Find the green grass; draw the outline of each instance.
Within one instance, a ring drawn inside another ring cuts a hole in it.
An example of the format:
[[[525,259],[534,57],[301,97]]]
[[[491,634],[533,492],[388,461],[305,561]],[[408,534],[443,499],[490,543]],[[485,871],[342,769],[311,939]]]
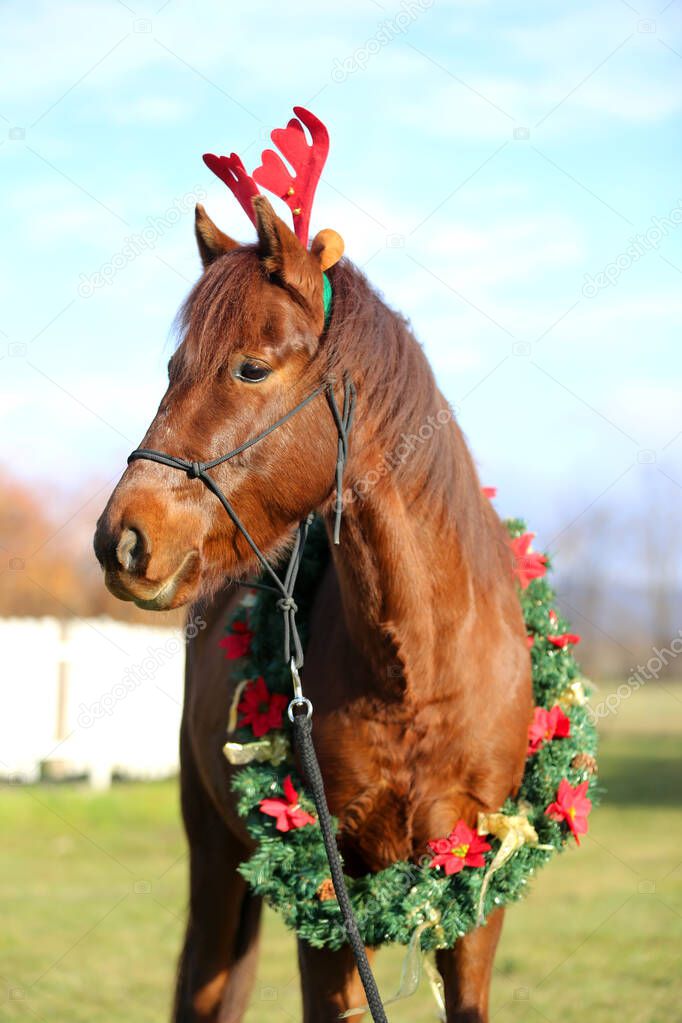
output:
[[[175,961],[181,939],[186,893],[186,862],[174,783],[117,786],[104,795],[69,786],[0,789],[0,1020],[60,1023],[154,1023],[167,1019]],[[554,1023],[609,1023],[622,1018],[631,1023],[666,1023],[679,1018],[681,994],[679,952],[682,944],[682,816],[679,812],[682,688],[669,684],[639,690],[603,723],[600,775],[607,792],[581,849],[569,851],[539,874],[529,898],[509,911],[497,960],[493,988],[493,1019],[503,1021],[545,1020]],[[247,1022],[298,1019],[298,983],[293,940],[273,915],[267,915],[259,974]],[[416,996],[389,1009],[390,1023],[420,1023],[435,1019],[434,1006],[425,980]],[[396,988],[403,950],[382,951],[377,960],[378,983],[386,996]]]

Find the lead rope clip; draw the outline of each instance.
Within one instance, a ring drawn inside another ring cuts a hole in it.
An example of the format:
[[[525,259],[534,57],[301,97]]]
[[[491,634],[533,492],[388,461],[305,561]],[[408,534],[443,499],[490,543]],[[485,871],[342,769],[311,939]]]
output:
[[[313,706],[310,700],[303,695],[302,685],[299,671],[296,664],[293,656],[290,660],[290,666],[294,696],[288,705],[287,712],[290,721],[294,723],[295,707],[305,707],[306,711],[305,715],[307,719],[312,716]]]

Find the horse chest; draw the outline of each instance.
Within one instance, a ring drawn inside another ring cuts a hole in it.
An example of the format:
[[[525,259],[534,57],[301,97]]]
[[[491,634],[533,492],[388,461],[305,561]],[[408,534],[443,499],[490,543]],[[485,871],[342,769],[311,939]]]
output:
[[[380,869],[398,860],[417,859],[425,852],[428,839],[436,836],[440,821],[449,820],[461,801],[463,786],[457,776],[459,766],[454,758],[434,760],[434,746],[443,748],[448,726],[430,732],[413,712],[398,721],[389,719],[332,715],[316,722],[318,751],[331,809],[339,820],[341,845],[347,858],[357,862],[357,869]]]

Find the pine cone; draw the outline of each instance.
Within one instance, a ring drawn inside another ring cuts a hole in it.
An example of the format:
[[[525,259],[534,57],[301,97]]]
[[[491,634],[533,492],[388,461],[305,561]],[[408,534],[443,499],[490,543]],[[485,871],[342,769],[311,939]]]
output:
[[[336,896],[331,878],[326,878],[320,884],[316,892],[316,896],[319,901],[329,901],[337,898]]]
[[[596,774],[598,770],[596,759],[592,755],[585,753],[579,753],[571,760],[571,767],[577,770],[582,770],[591,775]]]

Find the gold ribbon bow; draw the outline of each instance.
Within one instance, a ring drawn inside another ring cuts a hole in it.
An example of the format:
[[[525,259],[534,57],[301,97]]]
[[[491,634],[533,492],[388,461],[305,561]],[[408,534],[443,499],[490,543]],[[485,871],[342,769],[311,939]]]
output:
[[[578,678],[568,685],[560,694],[558,698],[559,705],[566,709],[576,706],[580,707],[585,705],[589,701],[582,681]]]
[[[290,756],[290,744],[286,735],[281,732],[274,732],[269,736],[246,743],[240,743],[228,740],[223,747],[223,753],[230,764],[239,766],[251,763],[255,761],[260,763],[269,762],[275,766],[284,762]],[[238,721],[238,707],[245,688],[253,680],[244,678],[237,686],[231,704],[228,720],[227,733],[231,734],[236,729]]]
[[[267,737],[247,743],[240,743],[229,741],[223,746],[223,752],[230,764],[239,766],[251,763],[255,761],[261,763],[268,762],[276,766],[288,759],[290,751],[290,745],[286,736],[281,733],[277,732]]]
[[[484,900],[491,877],[502,866],[521,848],[526,844],[549,850],[555,848],[550,845],[540,845],[536,830],[527,818],[531,807],[526,803],[522,803],[518,806],[521,812],[516,815],[508,815],[501,812],[491,813],[479,813],[478,822],[478,833],[482,836],[490,834],[497,838],[501,843],[484,876],[478,903],[478,925],[482,924],[484,917],[483,912]]]

